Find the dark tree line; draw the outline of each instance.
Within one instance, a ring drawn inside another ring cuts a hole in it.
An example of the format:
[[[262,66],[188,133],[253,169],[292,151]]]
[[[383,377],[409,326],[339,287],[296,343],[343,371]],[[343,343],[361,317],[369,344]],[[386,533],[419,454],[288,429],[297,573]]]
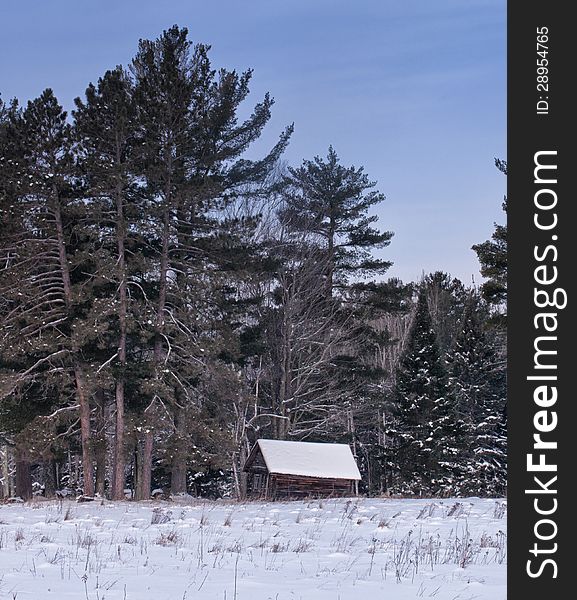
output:
[[[213,496],[244,493],[243,461],[256,437],[351,443],[362,468],[365,493],[502,494],[505,486],[504,363],[489,298],[439,272],[414,285],[383,277],[392,263],[381,256],[394,235],[377,227],[373,209],[385,199],[361,168],[342,166],[334,149],[292,168],[280,160],[293,130],[289,125],[263,159],[249,160],[245,154],[269,121],[274,101],[267,93],[244,120],[238,110],[248,98],[251,73],[212,68],[208,46],[191,44],[186,30],[174,26],[154,41],[142,40],[132,64],[109,71],[87,89],[69,116],[49,89],[21,108],[17,102],[0,103],[0,423],[3,493],[29,498],[37,481],[48,496],[64,486],[121,500],[128,486],[137,499],[148,498],[153,488]]]

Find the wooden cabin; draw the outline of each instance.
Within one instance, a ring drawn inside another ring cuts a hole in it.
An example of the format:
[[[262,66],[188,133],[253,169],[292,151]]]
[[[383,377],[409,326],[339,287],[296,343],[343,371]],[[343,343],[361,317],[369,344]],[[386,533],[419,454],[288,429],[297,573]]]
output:
[[[242,470],[248,473],[247,491],[248,497],[269,499],[342,496],[355,495],[361,477],[354,457],[349,446],[345,444],[319,443],[258,439],[251,451]]]

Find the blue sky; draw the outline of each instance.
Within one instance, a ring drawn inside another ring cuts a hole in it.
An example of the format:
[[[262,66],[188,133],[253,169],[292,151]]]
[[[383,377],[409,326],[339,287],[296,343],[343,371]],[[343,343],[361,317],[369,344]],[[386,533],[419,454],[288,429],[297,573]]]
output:
[[[0,91],[4,100],[16,96],[22,103],[40,94],[45,87],[52,87],[65,108],[108,68],[131,62],[139,38],[153,38],[173,24],[189,27],[191,40],[212,44],[213,66],[240,69],[253,68],[252,105],[268,90],[276,100],[272,118],[256,150],[266,150],[286,125],[295,122],[295,133],[285,157],[291,165],[325,152],[331,143],[345,165],[362,165],[388,199],[377,210],[381,227],[396,233],[384,256],[395,263],[388,274],[408,281],[418,279],[423,271],[445,270],[467,283],[481,281],[472,245],[491,236],[494,221],[504,221],[501,205],[506,186],[505,177],[493,166],[494,157],[506,158],[506,0],[346,0],[221,0],[126,0],[89,2],[82,0],[3,0],[0,9]]]

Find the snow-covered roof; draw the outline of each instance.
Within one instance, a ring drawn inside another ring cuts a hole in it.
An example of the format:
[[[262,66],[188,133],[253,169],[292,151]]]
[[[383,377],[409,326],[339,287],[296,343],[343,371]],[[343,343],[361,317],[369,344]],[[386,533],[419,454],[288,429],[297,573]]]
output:
[[[268,470],[271,473],[296,475],[323,478],[330,478],[360,480],[361,477],[350,447],[344,444],[303,442],[260,439],[256,441],[260,449]]]

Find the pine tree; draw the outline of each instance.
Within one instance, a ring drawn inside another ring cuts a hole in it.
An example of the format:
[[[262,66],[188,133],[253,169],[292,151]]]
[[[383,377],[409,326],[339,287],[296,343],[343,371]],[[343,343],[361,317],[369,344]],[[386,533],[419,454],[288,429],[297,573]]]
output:
[[[330,440],[351,444],[354,452],[365,457],[366,468],[376,472],[367,454],[372,445],[373,434],[380,426],[378,400],[386,374],[375,360],[379,347],[390,342],[388,333],[374,326],[375,319],[385,310],[394,310],[401,302],[399,288],[389,282],[376,282],[371,278],[385,274],[391,263],[373,255],[374,251],[388,246],[393,233],[380,231],[372,226],[378,217],[368,215],[371,208],[385,199],[361,168],[343,168],[332,146],[326,159],[305,160],[299,168],[288,168],[278,187],[281,203],[278,213],[280,223],[272,247],[276,248],[281,264],[276,273],[275,304],[266,323],[269,354],[266,363],[269,383],[270,402],[262,412],[272,411],[271,436],[297,439]],[[380,489],[378,477],[371,481],[371,488]]]
[[[191,45],[187,30],[173,26],[154,41],[142,40],[132,65],[139,128],[141,132],[140,159],[146,184],[150,221],[149,244],[153,249],[146,288],[155,305],[153,324],[153,381],[148,390],[151,397],[171,406],[173,411],[171,486],[173,493],[186,492],[187,455],[186,446],[191,446],[190,423],[197,411],[199,388],[211,351],[215,359],[225,343],[212,329],[219,317],[216,299],[227,286],[225,273],[237,271],[244,255],[237,244],[237,224],[225,218],[224,209],[243,195],[246,189],[263,182],[288,143],[292,128],[287,129],[270,152],[261,160],[251,161],[243,158],[244,151],[258,138],[269,119],[273,101],[267,94],[245,121],[238,122],[237,108],[248,96],[251,71],[240,74],[222,69],[217,73],[211,67],[207,45]]]
[[[393,232],[382,232],[371,226],[379,218],[375,215],[368,216],[369,209],[384,200],[384,195],[373,189],[377,184],[370,181],[363,168],[345,167],[340,164],[337,154],[331,145],[326,160],[317,156],[312,160],[305,160],[299,168],[289,167],[282,192],[285,204],[280,217],[290,230],[303,234],[326,252],[325,287],[327,296],[350,287],[351,281],[385,273],[392,263],[372,256],[372,251],[384,248],[389,245]],[[362,283],[355,283],[360,288]]]
[[[13,357],[21,356],[24,360],[16,379],[15,391],[43,371],[45,377],[57,372],[63,373],[61,389],[66,390],[73,386],[80,420],[84,490],[89,496],[94,493],[93,465],[91,443],[90,394],[86,376],[86,366],[82,351],[85,341],[75,328],[79,302],[76,273],[82,273],[79,260],[75,253],[76,241],[75,220],[83,217],[84,205],[76,202],[74,191],[71,130],[64,111],[49,88],[38,98],[30,102],[12,123],[13,147],[17,148],[16,185],[12,191],[12,201],[9,205],[9,214],[16,229],[12,231],[11,246],[3,246],[9,253],[2,274],[6,281],[5,292],[12,307],[5,319],[6,331],[16,327],[20,335],[7,341]],[[14,285],[14,278],[18,278],[18,285]]]
[[[136,180],[137,174],[134,148],[137,143],[133,87],[128,75],[120,68],[106,73],[98,82],[98,86],[90,85],[85,92],[86,101],[76,98],[76,109],[74,113],[78,160],[85,185],[85,194],[91,206],[92,226],[86,226],[90,248],[98,257],[98,264],[94,265],[96,273],[103,282],[100,290],[94,292],[101,296],[100,302],[95,302],[91,320],[109,321],[113,332],[109,353],[98,368],[99,373],[106,366],[113,372],[116,416],[112,497],[118,500],[124,498],[125,478],[125,465],[124,420],[126,400],[128,355],[135,346],[141,346],[143,341],[134,325],[134,314],[130,300],[142,299],[140,289],[134,284],[141,264],[132,257],[143,250],[142,236],[144,212]],[[100,443],[101,457],[99,470],[103,471],[104,439]],[[129,343],[129,330],[135,333],[136,340]],[[130,294],[127,287],[133,284]],[[143,495],[148,497],[150,490]]]

